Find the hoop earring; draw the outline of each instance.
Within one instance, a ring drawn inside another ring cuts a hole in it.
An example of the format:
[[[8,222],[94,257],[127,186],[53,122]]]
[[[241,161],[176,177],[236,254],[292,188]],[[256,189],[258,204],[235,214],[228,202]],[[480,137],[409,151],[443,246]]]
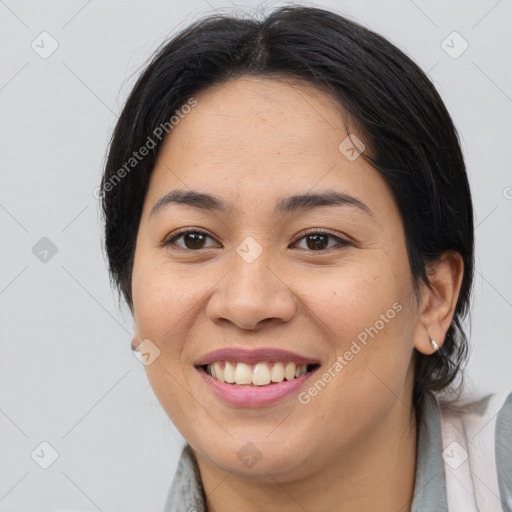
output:
[[[430,337],[430,334],[429,336],[429,340],[434,350],[434,351],[438,351],[439,349],[439,347],[435,341],[435,340]]]

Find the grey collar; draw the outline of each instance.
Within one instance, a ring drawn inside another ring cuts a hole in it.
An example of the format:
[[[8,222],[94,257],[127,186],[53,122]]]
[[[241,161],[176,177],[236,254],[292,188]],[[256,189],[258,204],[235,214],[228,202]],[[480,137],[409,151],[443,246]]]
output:
[[[431,393],[426,393],[424,402],[422,419],[419,426],[417,445],[417,459],[413,502],[410,512],[424,512],[429,511],[448,512],[444,463],[442,456],[443,449],[439,408],[436,398]]]
[[[439,410],[435,397],[428,393],[425,398],[423,415],[419,427],[417,450],[417,459],[414,494],[411,512],[448,512],[444,466],[442,456],[442,443]],[[187,444],[183,449],[175,475],[165,503],[164,512],[206,512],[206,502],[197,462],[190,446]]]
[[[166,500],[165,507],[163,512],[206,512],[206,502],[197,462],[195,457],[189,444],[186,444],[182,452],[174,478]]]

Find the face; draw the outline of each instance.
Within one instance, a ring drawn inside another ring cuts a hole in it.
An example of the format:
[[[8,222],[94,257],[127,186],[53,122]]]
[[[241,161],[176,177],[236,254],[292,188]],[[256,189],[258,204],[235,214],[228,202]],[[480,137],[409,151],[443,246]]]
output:
[[[351,148],[338,104],[326,94],[307,84],[246,77],[210,88],[194,96],[198,104],[173,128],[163,145],[149,184],[137,237],[132,283],[135,336],[158,347],[160,354],[146,369],[152,388],[165,411],[200,458],[216,468],[264,480],[270,472],[283,480],[300,478],[364,449],[368,440],[382,437],[398,417],[406,416],[412,382],[413,335],[418,319],[401,218],[390,191],[381,176]],[[191,195],[179,198],[176,192],[212,195],[218,202]],[[171,191],[174,195],[152,213],[153,206]],[[207,362],[214,364],[215,377],[208,374]],[[363,144],[364,136],[353,132]]]

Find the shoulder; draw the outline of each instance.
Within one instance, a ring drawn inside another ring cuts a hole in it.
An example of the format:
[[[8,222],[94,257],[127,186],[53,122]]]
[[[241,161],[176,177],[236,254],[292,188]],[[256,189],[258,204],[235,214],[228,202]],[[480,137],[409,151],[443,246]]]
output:
[[[482,510],[512,512],[512,390],[491,394],[461,398],[455,402],[446,403],[438,399],[441,425],[443,451],[442,455],[444,462],[447,487],[452,487],[451,495],[456,492],[453,488],[460,483],[465,482],[466,487],[471,487],[476,510]],[[468,510],[473,510],[468,503]]]
[[[495,435],[501,437],[509,432],[512,425],[512,391],[508,390],[506,391],[482,395],[475,395],[462,397],[455,401],[446,402],[441,399],[436,398],[439,408],[442,424],[451,424],[452,428],[457,429],[462,429],[467,433],[472,433],[475,437],[485,430],[491,432]]]

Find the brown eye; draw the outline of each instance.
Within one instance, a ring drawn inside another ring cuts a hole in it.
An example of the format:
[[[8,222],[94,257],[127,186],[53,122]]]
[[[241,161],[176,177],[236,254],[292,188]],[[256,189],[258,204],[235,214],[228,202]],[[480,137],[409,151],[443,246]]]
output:
[[[164,245],[176,245],[182,249],[195,250],[203,249],[206,239],[211,238],[209,235],[201,231],[195,230],[187,230],[179,233],[175,235],[166,241]],[[177,244],[176,241],[182,239],[182,244]]]
[[[183,236],[184,243],[187,248],[192,249],[198,249],[202,247],[206,238],[204,234],[191,232],[184,235]]]
[[[306,244],[306,247],[301,247],[313,251],[320,251],[324,250],[329,249],[337,245],[343,247],[351,244],[349,242],[337,236],[330,234],[331,233],[320,232],[311,232],[300,238],[299,241],[305,240]],[[330,240],[338,242],[330,245],[329,246]]]
[[[306,236],[306,243],[309,249],[316,250],[320,250],[326,248],[328,244],[328,236],[321,234],[314,234]]]

